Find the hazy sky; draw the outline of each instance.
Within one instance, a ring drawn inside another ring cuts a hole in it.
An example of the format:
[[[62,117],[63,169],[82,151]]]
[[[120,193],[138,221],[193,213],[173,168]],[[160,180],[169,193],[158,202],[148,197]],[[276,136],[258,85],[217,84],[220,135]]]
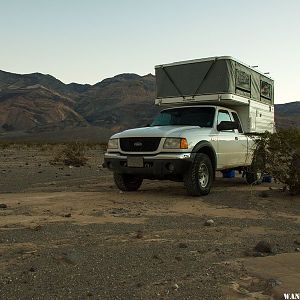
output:
[[[62,0],[0,0],[0,69],[11,72],[20,73],[39,72],[52,75],[66,83],[75,82],[92,84],[120,73],[136,73],[142,75],[154,72],[154,65],[164,63],[220,55],[231,55],[250,65],[258,65],[261,71],[269,72],[275,81],[275,102],[279,103],[300,100],[298,91],[300,87],[300,0],[244,0],[219,0],[184,0]]]

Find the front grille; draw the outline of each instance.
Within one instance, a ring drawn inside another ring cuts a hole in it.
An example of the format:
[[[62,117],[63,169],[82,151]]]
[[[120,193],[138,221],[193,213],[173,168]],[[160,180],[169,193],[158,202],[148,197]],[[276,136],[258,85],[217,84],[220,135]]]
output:
[[[122,151],[127,152],[152,152],[156,151],[158,147],[161,140],[161,138],[159,137],[136,137],[132,138],[121,138],[120,141],[120,146]]]

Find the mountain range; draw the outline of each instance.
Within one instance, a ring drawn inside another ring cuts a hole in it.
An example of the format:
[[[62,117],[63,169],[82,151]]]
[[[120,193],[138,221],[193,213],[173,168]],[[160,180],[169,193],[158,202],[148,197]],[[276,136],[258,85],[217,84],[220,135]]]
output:
[[[0,139],[65,140],[73,140],[104,141],[114,132],[148,124],[160,108],[153,105],[155,97],[155,77],[151,74],[140,76],[136,74],[121,74],[92,85],[75,83],[65,84],[52,76],[39,73],[25,74],[23,75],[0,71]],[[275,105],[275,116],[278,127],[300,127],[300,101],[291,103]]]

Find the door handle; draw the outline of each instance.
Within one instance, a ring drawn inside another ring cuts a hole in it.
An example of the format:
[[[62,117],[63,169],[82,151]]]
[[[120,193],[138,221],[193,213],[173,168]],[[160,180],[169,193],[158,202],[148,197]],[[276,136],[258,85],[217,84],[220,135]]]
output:
[[[235,137],[235,140],[238,140],[238,137]]]

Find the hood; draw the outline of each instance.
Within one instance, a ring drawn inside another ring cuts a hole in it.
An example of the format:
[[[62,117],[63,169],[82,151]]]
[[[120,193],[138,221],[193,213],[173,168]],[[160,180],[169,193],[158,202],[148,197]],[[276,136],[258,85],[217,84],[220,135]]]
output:
[[[194,132],[196,132],[199,134],[210,134],[212,130],[212,128],[202,128],[198,126],[184,126],[181,125],[177,126],[163,126],[145,127],[126,130],[122,132],[116,134],[112,136],[112,138],[116,138],[137,137],[186,137]]]

